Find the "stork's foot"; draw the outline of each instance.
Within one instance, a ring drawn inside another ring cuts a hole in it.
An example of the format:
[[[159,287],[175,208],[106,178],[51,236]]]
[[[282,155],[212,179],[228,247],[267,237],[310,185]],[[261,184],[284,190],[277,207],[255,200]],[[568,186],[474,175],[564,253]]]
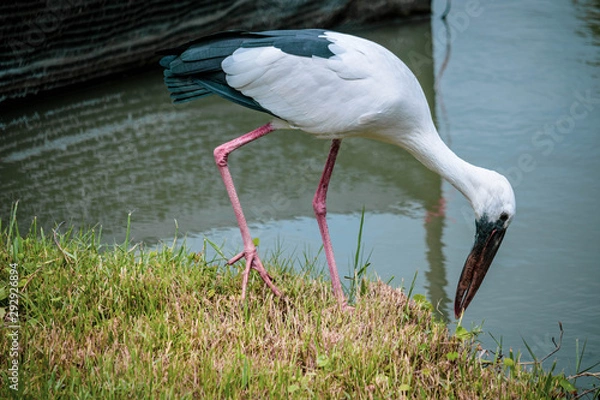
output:
[[[350,313],[354,312],[355,308],[354,306],[348,305],[346,301],[344,301],[344,302],[341,306],[342,311],[349,313]]]
[[[257,271],[262,279],[277,297],[281,297],[282,294],[277,287],[273,284],[272,279],[267,272],[258,256],[256,248],[255,247],[251,249],[243,251],[228,261],[228,264],[231,265],[238,261],[242,258],[246,258],[246,266],[242,274],[242,293],[241,297],[243,301],[246,296],[248,282],[249,278],[250,270],[253,269]]]

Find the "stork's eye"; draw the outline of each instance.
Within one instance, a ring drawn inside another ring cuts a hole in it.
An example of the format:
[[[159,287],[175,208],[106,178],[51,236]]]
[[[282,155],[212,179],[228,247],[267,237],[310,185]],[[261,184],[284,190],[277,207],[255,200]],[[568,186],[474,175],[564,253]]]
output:
[[[509,216],[506,212],[505,212],[500,215],[500,220],[504,222],[508,220]]]

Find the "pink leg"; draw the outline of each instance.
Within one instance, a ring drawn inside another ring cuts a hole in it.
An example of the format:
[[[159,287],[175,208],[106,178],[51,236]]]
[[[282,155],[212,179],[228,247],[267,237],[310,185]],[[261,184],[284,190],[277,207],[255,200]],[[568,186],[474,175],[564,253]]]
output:
[[[259,257],[256,248],[253,243],[247,223],[241,207],[227,163],[228,157],[230,153],[238,148],[263,136],[275,130],[270,123],[219,146],[214,151],[215,161],[218,167],[233,207],[234,211],[240,230],[244,246],[244,251],[227,262],[231,265],[243,257],[246,257],[246,266],[242,276],[242,300],[246,295],[248,280],[250,269],[255,269],[276,296],[281,296],[281,292],[277,288],[272,282]]]
[[[314,210],[321,234],[325,253],[330,273],[334,295],[342,308],[348,307],[343,292],[334,256],[326,218],[326,199],[328,187],[333,170],[335,162],[341,143],[341,139],[333,139],[329,155],[325,165],[323,173],[313,200],[313,206]]]

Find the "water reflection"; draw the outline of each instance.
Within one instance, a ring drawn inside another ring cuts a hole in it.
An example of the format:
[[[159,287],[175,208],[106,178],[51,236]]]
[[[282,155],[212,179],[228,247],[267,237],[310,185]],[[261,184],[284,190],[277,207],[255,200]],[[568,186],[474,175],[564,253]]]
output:
[[[586,38],[589,37],[594,45],[600,46],[600,0],[588,0],[590,1],[578,2],[575,3],[576,16],[584,23],[577,31],[581,35]],[[600,57],[596,54],[594,65],[600,65]]]

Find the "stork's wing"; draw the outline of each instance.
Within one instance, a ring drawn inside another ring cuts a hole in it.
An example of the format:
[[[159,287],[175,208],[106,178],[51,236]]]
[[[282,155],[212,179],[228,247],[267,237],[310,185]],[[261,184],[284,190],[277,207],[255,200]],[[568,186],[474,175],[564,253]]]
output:
[[[165,79],[175,101],[186,101],[213,93],[250,108],[269,113],[285,121],[290,125],[317,134],[334,135],[341,132],[346,133],[363,129],[365,123],[386,112],[392,100],[398,97],[396,84],[399,73],[412,75],[406,66],[386,49],[369,41],[340,33],[318,30],[299,30],[295,31],[271,31],[255,33],[231,32],[211,36],[193,43],[180,55],[167,56],[160,62],[165,68]]]

